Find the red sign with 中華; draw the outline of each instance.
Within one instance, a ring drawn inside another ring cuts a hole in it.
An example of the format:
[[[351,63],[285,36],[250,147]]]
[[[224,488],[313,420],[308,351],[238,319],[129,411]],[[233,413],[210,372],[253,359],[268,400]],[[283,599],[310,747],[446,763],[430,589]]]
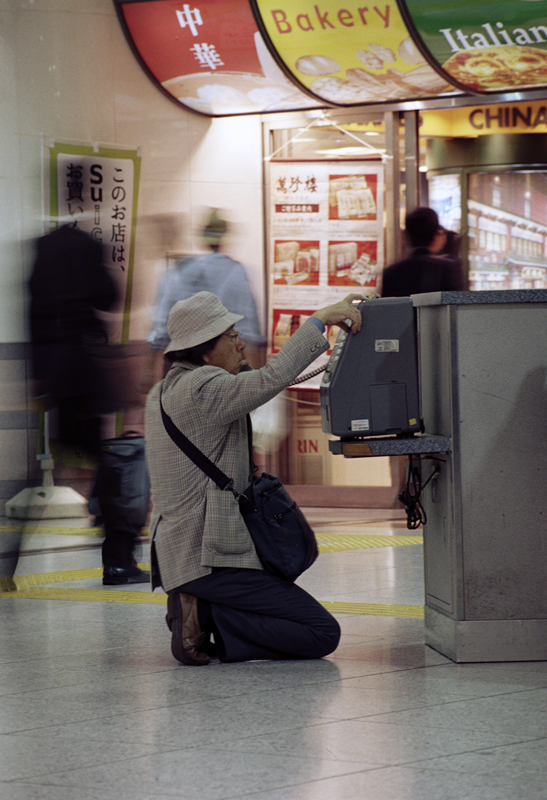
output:
[[[199,0],[187,3],[180,0],[154,0],[150,2],[125,2],[117,3],[130,36],[140,56],[155,79],[180,102],[198,111],[209,114],[246,113],[318,105],[301,93],[282,73],[269,53],[258,30],[248,0]]]
[[[196,3],[184,3],[179,0],[157,0],[153,2],[123,3],[123,15],[134,42],[147,65],[161,83],[188,74],[199,72],[202,67],[212,72],[238,72],[258,74],[262,73],[253,38],[257,28],[247,0],[200,0]]]

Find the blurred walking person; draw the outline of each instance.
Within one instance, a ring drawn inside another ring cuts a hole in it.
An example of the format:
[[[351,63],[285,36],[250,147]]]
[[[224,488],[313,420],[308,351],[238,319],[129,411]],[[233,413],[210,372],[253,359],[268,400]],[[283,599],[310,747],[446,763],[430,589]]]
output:
[[[213,292],[230,312],[237,314],[243,318],[238,328],[248,347],[247,359],[251,367],[258,368],[263,362],[262,349],[266,341],[260,329],[256,303],[243,265],[222,252],[229,224],[220,216],[218,209],[211,209],[208,219],[202,230],[202,238],[209,250],[208,254],[183,257],[164,275],[159,288],[153,319],[153,327],[148,339],[150,349],[141,389],[147,393],[152,386],[164,351],[169,343],[167,324],[169,313],[176,302],[187,299],[202,291]]]
[[[105,537],[102,548],[103,582],[108,585],[149,581],[149,573],[138,568],[133,558],[133,552],[143,521],[125,513],[123,500],[113,485],[115,475],[104,458],[101,437],[101,415],[118,410],[101,361],[108,342],[108,332],[97,312],[111,310],[117,299],[116,286],[103,261],[102,245],[82,230],[72,225],[64,225],[37,240],[37,253],[29,283],[33,374],[35,383],[35,396],[41,398],[46,407],[56,408],[58,417],[58,438],[65,445],[84,451],[98,467],[97,496],[105,529]]]
[[[465,286],[461,260],[448,257],[440,258],[438,254],[444,249],[447,243],[447,233],[440,224],[437,213],[430,207],[420,207],[407,214],[405,222],[406,237],[412,249],[408,256],[384,269],[382,281],[382,297],[396,297],[438,291],[462,291]]]

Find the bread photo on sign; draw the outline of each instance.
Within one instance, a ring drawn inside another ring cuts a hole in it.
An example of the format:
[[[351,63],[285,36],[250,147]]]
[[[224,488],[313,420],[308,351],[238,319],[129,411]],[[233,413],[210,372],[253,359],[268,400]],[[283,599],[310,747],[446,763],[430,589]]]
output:
[[[340,64],[335,60],[325,56],[310,55],[301,57],[296,62],[296,69],[303,74],[313,77],[328,75],[338,72],[341,68]]]

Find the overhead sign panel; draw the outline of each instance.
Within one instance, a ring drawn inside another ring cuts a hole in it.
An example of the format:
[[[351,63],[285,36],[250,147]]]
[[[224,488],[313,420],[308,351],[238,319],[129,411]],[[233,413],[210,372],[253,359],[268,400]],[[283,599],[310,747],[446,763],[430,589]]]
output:
[[[153,0],[114,0],[122,26],[144,68],[169,96],[195,111],[214,116],[319,108],[329,105],[344,106],[422,99],[446,94],[507,92],[547,86],[547,0],[376,0],[366,5],[360,0]]]
[[[252,0],[269,40],[286,67],[299,82],[319,98],[337,105],[350,105],[429,97],[456,90],[427,61],[413,41],[395,2],[377,2],[366,6],[359,0]]]
[[[248,0],[147,0],[142,2],[131,0],[116,0],[119,17],[138,55],[153,79],[176,100],[196,111],[210,115],[244,114],[317,107],[321,104],[300,91],[283,73],[268,50],[260,34]]]
[[[547,85],[547,3],[542,0],[456,0],[406,0],[401,5],[410,27],[415,29],[417,41],[421,41],[437,64],[442,68],[451,82],[474,92],[495,92],[538,87]]]

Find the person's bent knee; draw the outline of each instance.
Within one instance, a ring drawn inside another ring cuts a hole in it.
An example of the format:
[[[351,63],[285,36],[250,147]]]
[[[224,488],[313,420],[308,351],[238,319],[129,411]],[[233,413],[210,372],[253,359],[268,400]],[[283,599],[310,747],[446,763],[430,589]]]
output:
[[[328,624],[323,625],[320,630],[315,630],[316,640],[314,650],[314,654],[309,656],[312,658],[321,658],[326,656],[335,651],[339,644],[341,635],[341,631],[340,626],[336,619],[329,614]]]

